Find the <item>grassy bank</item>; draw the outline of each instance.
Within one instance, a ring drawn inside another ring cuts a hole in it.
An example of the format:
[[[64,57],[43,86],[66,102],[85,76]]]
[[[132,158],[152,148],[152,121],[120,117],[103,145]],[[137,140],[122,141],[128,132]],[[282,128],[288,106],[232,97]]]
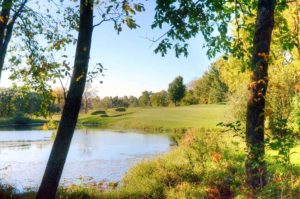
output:
[[[71,199],[74,198],[108,198],[129,199],[154,198],[152,199],[165,198],[173,199],[176,198],[193,198],[197,199],[206,198],[212,199],[219,198],[243,198],[250,197],[245,184],[244,161],[245,157],[243,141],[237,138],[233,138],[231,134],[218,133],[214,131],[201,132],[197,131],[189,130],[181,140],[178,147],[166,154],[160,156],[153,160],[143,162],[132,168],[125,176],[119,188],[111,187],[109,191],[105,190],[102,184],[96,184],[90,183],[86,189],[86,185],[78,186],[72,186],[60,190],[59,197]],[[299,198],[300,194],[300,164],[292,166],[285,167],[278,163],[270,156],[267,157],[268,171],[268,185],[258,193],[258,198]]]
[[[197,105],[193,106],[176,107],[142,108],[129,108],[124,112],[119,112],[112,109],[108,110],[103,114],[98,114],[94,115],[90,114],[81,114],[79,118],[79,123],[87,125],[88,124],[97,124],[101,127],[105,128],[120,129],[133,129],[146,130],[169,131],[175,131],[180,129],[197,128],[216,128],[216,124],[222,121],[226,121],[226,114],[229,108],[228,105]]]

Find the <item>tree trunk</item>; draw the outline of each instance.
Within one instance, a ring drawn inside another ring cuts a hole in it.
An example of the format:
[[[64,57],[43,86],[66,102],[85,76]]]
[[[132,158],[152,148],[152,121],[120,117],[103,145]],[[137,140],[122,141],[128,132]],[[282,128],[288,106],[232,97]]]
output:
[[[3,68],[6,55],[9,42],[10,42],[14,25],[17,19],[21,14],[28,0],[25,0],[21,3],[19,8],[18,8],[10,19],[10,13],[12,9],[13,4],[13,0],[4,0],[2,4],[2,8],[0,16],[1,17],[0,24],[0,81],[1,79],[1,75]]]
[[[4,64],[5,57],[7,50],[7,46],[5,46],[5,40],[8,23],[12,6],[12,0],[4,0],[2,3],[2,8],[0,16],[1,20],[0,21],[0,78],[1,80],[1,75]]]
[[[89,98],[85,97],[85,114],[89,113],[88,112],[88,99]]]
[[[265,99],[268,83],[268,61],[269,57],[272,32],[274,24],[274,10],[276,1],[272,0],[258,0],[258,6],[253,45],[252,64],[252,69],[251,82],[249,86],[249,92],[247,108],[246,137],[247,147],[248,153],[245,168],[246,166],[247,184],[250,188],[255,189],[262,187],[266,184],[266,167],[264,159],[265,149],[264,143]]]
[[[82,97],[84,90],[88,68],[93,28],[93,0],[80,0],[80,19],[78,39],[73,72],[70,85],[58,130],[51,152],[43,178],[37,196],[38,199],[54,199],[55,197],[69,149],[74,132],[82,100]]]

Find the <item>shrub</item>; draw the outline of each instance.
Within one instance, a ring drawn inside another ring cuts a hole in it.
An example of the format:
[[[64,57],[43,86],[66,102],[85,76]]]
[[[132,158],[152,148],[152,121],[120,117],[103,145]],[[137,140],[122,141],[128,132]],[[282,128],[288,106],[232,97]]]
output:
[[[101,117],[110,117],[106,114],[102,114],[104,115],[101,115]]]
[[[22,112],[17,112],[15,116],[13,118],[13,123],[16,124],[24,125],[25,124],[29,124],[31,120],[29,116]]]
[[[126,110],[126,108],[122,107],[118,107],[120,108],[116,108],[115,111],[121,112],[125,112]]]
[[[102,110],[97,110],[99,111],[95,111],[90,114],[92,115],[97,115],[106,114],[106,111]]]

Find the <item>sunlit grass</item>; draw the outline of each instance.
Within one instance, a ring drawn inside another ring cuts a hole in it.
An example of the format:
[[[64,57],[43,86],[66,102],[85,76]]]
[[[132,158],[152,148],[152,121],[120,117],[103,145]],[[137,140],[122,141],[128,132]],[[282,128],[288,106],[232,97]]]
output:
[[[171,130],[183,128],[216,128],[217,123],[227,120],[226,115],[228,112],[228,105],[197,105],[193,106],[172,107],[150,108],[130,108],[125,112],[117,112],[112,109],[108,110],[107,113],[108,117],[102,117],[101,115],[81,114],[79,119],[80,123],[98,123],[100,126],[112,128],[142,129],[158,129]]]

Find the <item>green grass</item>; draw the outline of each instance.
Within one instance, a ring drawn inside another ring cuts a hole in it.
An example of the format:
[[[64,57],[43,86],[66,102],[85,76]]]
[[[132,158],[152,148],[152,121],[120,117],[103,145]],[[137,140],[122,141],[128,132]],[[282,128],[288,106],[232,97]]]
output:
[[[226,120],[226,114],[229,108],[229,105],[197,105],[193,106],[173,107],[149,108],[130,108],[125,111],[127,112],[117,112],[113,110],[108,110],[106,114],[110,117],[101,117],[101,115],[90,115],[92,114],[84,115],[80,115],[79,122],[85,124],[98,124],[103,127],[108,128],[132,129],[155,130],[170,130],[194,128],[215,128],[218,123]]]

